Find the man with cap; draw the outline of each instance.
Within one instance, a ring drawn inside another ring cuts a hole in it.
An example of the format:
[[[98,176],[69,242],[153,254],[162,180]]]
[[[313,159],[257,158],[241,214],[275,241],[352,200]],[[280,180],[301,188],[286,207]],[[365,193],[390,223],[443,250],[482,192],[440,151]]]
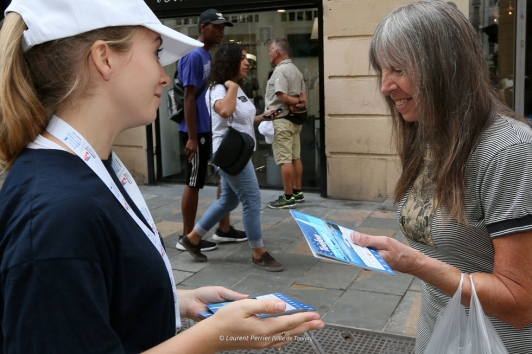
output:
[[[210,116],[205,101],[205,97],[207,90],[205,86],[210,72],[211,64],[211,55],[210,50],[213,45],[222,43],[225,26],[233,27],[232,23],[224,18],[221,12],[211,8],[202,13],[199,20],[199,35],[198,40],[203,43],[203,48],[197,48],[179,60],[177,66],[177,74],[184,88],[184,119],[178,126],[181,141],[184,145],[187,162],[187,184],[184,191],[181,204],[183,219],[183,234],[186,235],[192,231],[195,221],[197,211],[199,190],[203,188],[207,172],[207,167],[212,151],[212,137]],[[239,242],[247,240],[245,232],[236,230],[230,225],[229,214],[220,221],[213,239],[222,242]],[[205,240],[201,240],[201,252],[213,250],[217,247],[216,243]],[[175,247],[180,250],[186,250],[179,241]],[[201,92],[196,99],[197,90]],[[220,193],[220,187],[218,187],[218,197]]]

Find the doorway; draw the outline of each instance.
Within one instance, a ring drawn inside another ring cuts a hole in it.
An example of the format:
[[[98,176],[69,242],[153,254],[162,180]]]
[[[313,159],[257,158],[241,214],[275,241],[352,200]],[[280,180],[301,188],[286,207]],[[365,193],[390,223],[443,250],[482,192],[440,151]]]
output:
[[[267,83],[272,70],[268,54],[271,41],[278,38],[285,38],[290,44],[290,59],[304,76],[309,116],[307,122],[303,124],[301,134],[301,159],[303,166],[303,176],[302,185],[304,189],[318,191],[322,185],[321,164],[320,128],[322,119],[320,104],[320,88],[319,84],[320,70],[319,58],[320,44],[318,32],[318,9],[314,7],[274,11],[265,11],[246,13],[223,13],[233,23],[233,27],[226,27],[223,43],[239,43],[246,51],[250,66],[247,77],[240,82],[243,91],[255,105],[257,114],[261,114],[266,107],[264,97]],[[184,182],[186,177],[184,149],[180,141],[177,125],[169,120],[166,110],[160,108],[159,115],[161,120],[160,131],[161,176],[163,180],[173,182]],[[279,166],[275,164],[271,144],[267,143],[256,127],[255,134],[257,145],[252,158],[260,188],[282,189],[282,181]],[[198,16],[167,18],[161,20],[164,24],[192,37],[198,37]],[[217,178],[214,168],[209,168],[206,183],[217,183]],[[171,78],[175,70],[175,63],[164,68]],[[166,107],[166,93],[170,86],[164,91],[162,107]],[[216,45],[210,50],[214,54],[217,49]]]
[[[527,44],[526,34],[532,32],[532,24],[530,20],[532,16],[532,0],[471,0],[470,5],[470,20],[473,26],[477,29],[484,53],[484,57],[488,64],[492,84],[503,102],[518,113],[532,119],[532,45]]]

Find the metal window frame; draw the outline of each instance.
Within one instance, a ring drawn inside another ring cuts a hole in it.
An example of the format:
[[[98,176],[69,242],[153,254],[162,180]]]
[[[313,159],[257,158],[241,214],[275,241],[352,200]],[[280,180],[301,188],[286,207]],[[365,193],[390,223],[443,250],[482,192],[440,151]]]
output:
[[[516,29],[515,58],[514,92],[514,106],[517,113],[522,115],[524,114],[525,94],[525,70],[526,48],[526,26],[527,0],[518,0],[516,6]]]

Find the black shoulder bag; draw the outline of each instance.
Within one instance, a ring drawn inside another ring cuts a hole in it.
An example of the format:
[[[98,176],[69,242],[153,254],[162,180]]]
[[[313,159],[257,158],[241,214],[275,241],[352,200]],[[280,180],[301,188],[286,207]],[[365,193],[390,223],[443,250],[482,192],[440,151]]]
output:
[[[229,126],[219,146],[212,159],[213,164],[214,164],[230,175],[236,175],[242,171],[251,158],[255,145],[253,138],[248,134],[239,131],[230,126]],[[212,121],[212,116],[211,111],[213,108],[211,104],[211,95],[212,85],[209,94],[209,111]],[[229,118],[229,123],[232,124],[233,120],[233,115]]]

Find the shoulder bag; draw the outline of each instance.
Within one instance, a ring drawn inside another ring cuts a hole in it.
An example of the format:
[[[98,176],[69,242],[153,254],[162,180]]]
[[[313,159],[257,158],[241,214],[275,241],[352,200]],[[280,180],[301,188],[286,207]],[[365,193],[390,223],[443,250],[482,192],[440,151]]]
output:
[[[229,125],[227,130],[219,146],[212,159],[213,164],[214,164],[230,175],[236,175],[242,171],[251,158],[255,145],[253,138],[248,134],[238,131]],[[211,102],[211,88],[209,91],[209,111],[212,120],[211,110],[213,109]],[[233,120],[233,115],[229,119],[229,123],[232,124]]]

